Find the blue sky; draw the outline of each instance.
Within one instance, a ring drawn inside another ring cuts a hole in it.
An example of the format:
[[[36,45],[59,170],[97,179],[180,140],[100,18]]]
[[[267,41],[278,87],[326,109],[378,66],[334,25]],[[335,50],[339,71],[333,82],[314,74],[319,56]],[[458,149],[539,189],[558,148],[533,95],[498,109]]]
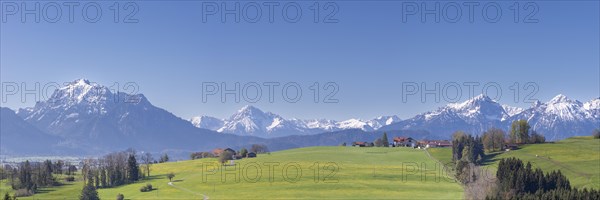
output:
[[[474,10],[473,23],[469,23],[466,6],[461,8],[462,18],[456,23],[445,22],[444,17],[453,18],[452,8],[447,1],[439,1],[441,7],[449,7],[449,14],[442,15],[439,23],[429,14],[423,23],[418,15],[409,15],[403,20],[403,5],[409,1],[333,1],[339,10],[333,17],[338,23],[322,23],[333,7],[324,8],[326,1],[320,1],[319,23],[313,23],[314,12],[310,8],[316,1],[298,1],[303,15],[297,23],[286,22],[282,14],[282,7],[290,1],[281,2],[275,9],[274,22],[269,22],[267,10],[263,6],[261,19],[256,23],[248,23],[242,18],[238,24],[234,22],[232,15],[226,15],[226,23],[221,22],[221,15],[208,15],[203,23],[203,4],[199,1],[163,1],[137,2],[138,12],[134,17],[139,23],[122,23],[122,19],[130,11],[122,8],[126,2],[120,1],[120,22],[114,24],[110,7],[115,1],[100,2],[103,14],[98,23],[89,23],[83,20],[81,5],[75,8],[74,22],[70,24],[65,11],[58,23],[34,22],[31,14],[22,24],[20,15],[7,15],[3,9],[0,35],[0,77],[3,82],[33,83],[66,82],[81,78],[104,84],[135,82],[152,103],[185,119],[201,114],[225,118],[247,103],[288,117],[341,119],[354,118],[368,119],[381,115],[398,115],[404,119],[448,103],[442,97],[440,102],[435,102],[430,94],[423,103],[419,96],[408,96],[406,103],[402,100],[403,82],[424,83],[432,89],[437,81],[443,86],[450,83],[478,82],[475,93],[481,93],[483,85],[498,83],[503,93],[497,98],[501,103],[525,107],[530,106],[523,98],[532,91],[522,88],[527,82],[534,82],[538,90],[533,98],[545,102],[561,92],[571,98],[586,101],[600,96],[599,29],[599,3],[595,1],[535,1],[538,11],[533,17],[538,23],[522,23],[534,7],[525,8],[525,2],[519,2],[519,23],[514,23],[513,1],[500,1],[502,15],[497,23],[487,22],[482,14],[483,1]],[[279,82],[280,86],[275,88],[274,102],[269,102],[267,97],[268,87],[262,87],[262,99],[255,103],[242,100],[237,104],[230,95],[224,104],[218,96],[208,96],[207,102],[202,101],[202,82],[223,82],[231,88],[236,84]],[[302,87],[302,96],[297,103],[286,102],[281,93],[285,83],[296,83]],[[16,97],[10,95],[1,105],[15,109],[35,104],[32,98],[23,103]],[[322,98],[332,90],[322,89],[327,82],[334,82],[339,90],[332,99],[338,99],[338,103],[324,103]],[[310,86],[316,82],[320,83],[321,93],[319,103],[315,103]],[[515,103],[512,87],[515,82],[520,84],[520,99]],[[226,6],[233,6],[236,2],[251,9],[247,1],[227,1]],[[468,99],[468,87],[462,87],[461,101]],[[429,1],[424,5],[431,9],[437,2]],[[496,96],[495,90],[488,90],[490,96]],[[295,14],[289,9],[288,18]],[[48,2],[40,1],[42,8]],[[34,0],[26,6],[33,6]]]

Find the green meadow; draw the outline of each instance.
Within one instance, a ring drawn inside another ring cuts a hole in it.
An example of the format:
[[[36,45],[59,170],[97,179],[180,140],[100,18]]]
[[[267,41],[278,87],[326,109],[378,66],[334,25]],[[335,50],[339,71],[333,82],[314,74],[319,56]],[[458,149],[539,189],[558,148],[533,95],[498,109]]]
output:
[[[387,148],[329,147],[309,147],[275,152],[268,154],[259,154],[257,158],[246,158],[223,166],[213,158],[172,162],[152,165],[151,176],[136,183],[118,187],[98,190],[102,199],[114,199],[120,192],[128,199],[263,199],[449,199],[461,199],[463,195],[463,188],[451,178],[439,164],[451,163],[451,148],[431,148],[426,151],[409,148]],[[600,189],[600,141],[589,137],[576,137],[552,143],[523,145],[517,150],[488,154],[483,165],[494,173],[499,160],[503,158],[516,157],[548,172],[552,170],[561,170],[569,179],[573,187]],[[41,189],[37,195],[18,199],[77,199],[84,184],[79,176],[77,181],[56,187]],[[0,184],[0,193],[12,192],[4,179]],[[149,183],[156,189],[150,192],[140,192],[140,188]],[[176,176],[170,184],[166,175],[171,172]]]
[[[463,187],[446,174],[440,164],[423,150],[408,148],[393,148],[325,147],[310,147],[276,152],[268,154],[260,154],[255,158],[237,159],[233,165],[222,166],[214,158],[164,163],[152,165],[151,176],[139,182],[119,187],[98,190],[101,199],[114,199],[120,192],[128,199],[201,199],[205,198],[216,199],[463,199]],[[48,189],[31,197],[19,199],[77,199],[83,184],[80,180],[73,183]],[[140,192],[140,188],[148,183],[152,184],[156,189],[150,192]],[[171,172],[176,175],[171,184],[165,175]],[[1,192],[7,191],[7,185],[3,184]]]
[[[494,153],[488,155],[484,162],[484,166],[493,173],[495,174],[499,161],[503,158],[517,157],[525,162],[530,162],[533,167],[539,167],[545,172],[549,172],[553,170],[560,170],[570,181],[572,186],[579,188],[589,188],[600,189],[600,140],[589,137],[574,137],[552,143],[536,144],[530,144],[521,146],[516,150]],[[452,157],[451,148],[428,149],[432,156],[444,163],[449,163]]]

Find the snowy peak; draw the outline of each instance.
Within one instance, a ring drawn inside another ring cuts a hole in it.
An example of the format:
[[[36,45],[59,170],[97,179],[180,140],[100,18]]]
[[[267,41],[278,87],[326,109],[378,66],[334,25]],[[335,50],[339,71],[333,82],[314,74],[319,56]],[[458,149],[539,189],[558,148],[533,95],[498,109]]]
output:
[[[72,84],[69,85],[91,85],[91,82],[88,80],[83,78],[79,78],[81,79],[78,79],[70,83]]]
[[[524,111],[525,109],[517,107],[515,107],[507,105],[502,105],[502,107],[509,116],[513,116],[520,113]]]
[[[370,120],[352,119],[339,121],[323,119],[286,119],[270,112],[265,112],[253,106],[244,106],[228,119],[224,120],[207,117],[203,117],[192,119],[192,123],[197,127],[210,129],[225,133],[232,133],[240,135],[252,135],[262,137],[276,137],[290,135],[304,135],[351,129],[360,129],[364,131],[386,130],[425,130],[442,137],[446,137],[456,130],[463,130],[477,135],[493,127],[506,130],[512,121],[523,119],[529,120],[533,130],[546,135],[549,140],[564,138],[569,136],[586,134],[600,123],[600,97],[585,103],[570,99],[564,95],[558,95],[545,103],[537,102],[531,107],[527,109],[500,104],[486,95],[478,95],[466,101],[447,105],[438,109],[420,114],[410,119],[402,120],[396,116],[381,116]]]
[[[488,105],[492,105],[499,104],[490,98],[489,97],[482,94],[479,95],[461,103],[450,104],[447,106],[456,110],[461,110],[476,109],[482,106]]]
[[[548,103],[559,103],[568,102],[572,102],[572,100],[571,100],[566,96],[562,94],[560,94],[551,99]]]
[[[418,130],[426,130],[434,134],[446,137],[456,130],[463,130],[475,134],[479,134],[492,127],[505,129],[505,132],[513,121],[523,119],[528,120],[533,130],[545,135],[548,140],[556,140],[574,136],[589,135],[593,129],[598,127],[600,120],[600,98],[584,103],[570,99],[566,96],[561,94],[544,103],[537,101],[531,107],[526,109],[505,105],[501,105],[488,97],[481,95],[460,103],[449,104],[434,111],[426,112],[409,119],[390,125],[381,128],[381,130],[402,130],[407,129]]]
[[[209,117],[205,116],[192,118],[190,121],[195,127],[209,129],[224,133],[231,133],[239,135],[249,135],[263,137],[276,137],[290,135],[300,135],[315,134],[324,132],[337,131],[347,129],[360,129],[366,131],[372,131],[384,126],[401,121],[398,116],[381,116],[371,120],[352,119],[341,121],[322,119],[314,119],[306,120],[291,118],[293,119],[286,119],[276,114],[269,112],[265,112],[253,106],[248,105],[243,107],[230,117],[224,120],[217,119],[213,117]]]
[[[55,91],[51,97],[52,102],[61,102],[59,103],[69,102],[79,103],[86,102],[95,102],[107,99],[102,97],[104,97],[112,95],[109,89],[103,86],[93,83],[88,80],[84,79],[78,79]]]
[[[306,120],[292,119],[300,124],[305,124],[303,125],[307,127],[305,128],[313,129],[330,131],[337,130],[338,128],[337,122],[335,120],[321,119]]]
[[[247,105],[239,109],[237,113],[240,114],[248,115],[259,114],[263,114],[265,113],[261,110],[255,107],[250,105]]]
[[[271,118],[277,117],[279,117],[271,113],[267,113],[253,106],[247,105],[237,111],[237,113],[233,115],[229,118],[229,121],[238,121],[244,119],[255,121],[268,120]]]
[[[538,114],[542,114],[546,116],[555,118],[557,120],[582,120],[589,117],[589,115],[584,108],[584,106],[580,101],[572,100],[565,96],[566,95],[559,94],[548,102],[534,108]]]
[[[337,123],[337,127],[340,129],[359,129],[367,131],[370,131],[374,130],[368,123],[359,119],[350,119],[348,120],[342,121]]]
[[[596,99],[591,100],[583,104],[583,109],[590,113],[591,117],[594,118],[599,119],[600,117],[600,98],[596,98]],[[600,122],[599,123],[600,125]]]
[[[224,125],[224,120],[219,119],[214,117],[206,116],[202,116],[198,117],[194,117],[191,119],[190,120],[192,124],[193,125],[198,128],[210,129],[211,130],[216,130],[220,128]]]
[[[476,102],[480,101],[479,102],[483,101],[487,102],[491,102],[493,101],[489,96],[482,94],[480,94],[470,100],[472,102]]]
[[[587,110],[599,110],[600,108],[600,98],[595,98],[597,99],[590,100],[590,101],[583,104],[583,108]]]
[[[85,134],[93,130],[97,130],[114,128],[114,126],[110,127],[95,126],[89,125],[95,123],[107,123],[110,121],[123,126],[121,130],[113,130],[110,132],[128,132],[124,120],[133,119],[136,114],[145,113],[163,112],[164,110],[159,109],[151,105],[143,94],[132,95],[121,92],[113,93],[105,86],[94,83],[86,79],[77,79],[56,90],[48,100],[38,102],[32,107],[19,110],[18,115],[28,122],[33,124],[40,129],[53,133],[60,134]],[[84,129],[89,129],[91,130],[81,131]],[[102,122],[98,120],[107,120]],[[154,116],[150,115],[149,118]]]
[[[559,94],[546,103],[536,102],[533,107],[529,108],[518,114],[511,117],[509,121],[521,119],[527,119],[535,131],[545,134],[546,138],[550,140],[555,140],[562,139],[573,136],[589,135],[594,128],[600,123],[600,112],[596,109],[600,102],[596,99],[584,104],[576,100],[570,100],[566,95]]]
[[[482,94],[461,103],[449,104],[445,107],[438,110],[438,113],[430,113],[429,116],[437,115],[446,113],[449,116],[456,115],[468,122],[473,123],[480,120],[485,120],[500,121],[505,119],[509,116],[502,105],[501,105],[487,96]]]
[[[378,129],[384,126],[399,122],[402,120],[397,116],[395,115],[391,116],[380,116],[374,119],[367,121],[367,124],[373,128],[374,129]]]
[[[271,113],[266,113],[259,109],[253,106],[247,105],[240,109],[225,122],[221,128],[217,129],[218,132],[222,132],[239,134],[244,135],[255,135],[267,132],[267,126],[272,128],[276,127],[280,117]]]

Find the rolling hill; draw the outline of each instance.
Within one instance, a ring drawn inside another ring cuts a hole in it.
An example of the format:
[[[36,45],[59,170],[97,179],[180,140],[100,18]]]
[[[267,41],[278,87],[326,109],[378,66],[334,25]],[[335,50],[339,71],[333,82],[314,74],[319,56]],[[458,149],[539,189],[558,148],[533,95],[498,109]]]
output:
[[[213,168],[219,166],[214,158],[165,163],[152,165],[151,178],[136,183],[115,188],[99,190],[100,198],[105,199],[114,199],[118,193],[124,194],[126,199],[201,199],[205,197],[212,199],[372,199],[462,199],[463,188],[451,178],[447,177],[436,164],[437,162],[426,155],[425,151],[411,148],[368,148],[346,147],[311,147],[281,151],[268,154],[259,154],[257,158],[249,158],[236,161],[235,165],[224,168]],[[42,193],[31,197],[18,199],[44,198],[61,199],[76,199],[84,181],[79,181],[54,188],[44,189]],[[158,190],[142,193],[138,189],[149,182]],[[173,181],[170,185],[166,174],[172,172],[176,174]],[[226,172],[228,175],[222,176],[221,172]],[[236,175],[238,180],[234,181]]]
[[[491,154],[486,160],[484,167],[494,173],[497,169],[498,162],[503,158],[515,157],[527,162],[531,162],[533,167],[539,167],[545,172],[549,172],[553,170],[560,170],[570,181],[572,186],[579,188],[589,188],[600,189],[600,140],[589,137],[574,137],[552,143],[522,145],[519,149],[506,152]],[[444,163],[451,163],[451,148],[429,149],[432,156]]]

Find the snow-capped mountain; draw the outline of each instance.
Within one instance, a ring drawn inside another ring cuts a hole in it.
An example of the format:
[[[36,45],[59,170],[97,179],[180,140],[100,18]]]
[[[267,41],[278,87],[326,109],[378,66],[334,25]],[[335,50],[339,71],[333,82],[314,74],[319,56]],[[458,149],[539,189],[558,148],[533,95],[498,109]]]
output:
[[[502,106],[505,111],[509,116],[513,116],[518,114],[524,111],[525,109],[517,107],[515,107],[507,105],[502,105]]]
[[[257,132],[265,130],[269,126],[277,121],[279,121],[277,116],[270,113],[265,113],[258,109],[254,107],[250,106],[246,106],[237,111],[237,113],[230,117],[228,121],[224,123],[223,127],[219,128],[218,132],[227,132],[239,134],[241,132],[245,132],[251,135]]]
[[[238,135],[247,135],[270,138],[291,135],[307,135],[335,131],[350,129],[360,129],[364,131],[372,131],[400,120],[397,116],[384,116],[366,121],[358,119],[351,119],[339,122],[334,120],[318,119],[305,120],[292,118],[293,119],[286,119],[276,114],[269,112],[265,112],[253,106],[244,106],[229,118],[222,120],[212,117],[205,116],[195,117],[190,120],[193,125],[199,128],[209,129],[224,133],[232,133]]]
[[[600,118],[600,98],[597,98],[583,104],[583,108],[592,114],[592,117],[598,119]]]
[[[461,130],[473,133],[480,133],[492,127],[503,127],[502,121],[508,118],[509,116],[501,105],[484,95],[480,95],[461,103],[449,104],[434,111],[426,112],[409,119],[397,123],[382,127],[381,130],[426,130],[435,136],[446,137],[456,130]]]
[[[217,130],[222,127],[223,127],[225,121],[214,117],[205,116],[201,116],[199,117],[195,117],[190,120],[195,127],[199,127],[212,130]]]
[[[70,141],[74,148],[79,148],[96,152],[108,149],[117,149],[134,148],[148,150],[162,150],[167,149],[194,150],[200,145],[206,148],[218,147],[226,143],[233,144],[245,139],[228,134],[222,134],[208,130],[198,129],[188,122],[163,109],[156,107],[149,102],[143,94],[130,95],[122,92],[114,93],[104,86],[96,84],[84,79],[80,79],[70,83],[65,86],[54,91],[51,97],[46,101],[37,102],[34,107],[19,110],[18,115],[30,124],[47,133]]]
[[[37,102],[34,107],[19,110],[17,114],[30,123],[41,129],[53,134],[65,137],[75,137],[87,135],[93,137],[99,137],[98,131],[104,129],[111,129],[110,132],[126,132],[127,135],[138,134],[134,132],[128,131],[134,124],[124,123],[136,115],[140,114],[145,111],[156,109],[146,99],[142,94],[130,95],[123,93],[112,93],[109,88],[89,81],[84,79],[78,79],[61,88],[57,89],[47,101]],[[102,124],[103,120],[109,120],[121,126],[95,126],[96,122]],[[139,112],[128,112],[135,108]]]
[[[546,103],[537,102],[530,108],[516,115],[511,117],[509,121],[524,119],[528,120],[533,130],[544,134],[548,140],[558,140],[573,136],[590,135],[594,128],[598,128],[600,121],[598,114],[600,110],[598,104],[599,100],[595,99],[585,103],[570,99],[564,95],[560,94],[555,97]]]
[[[533,130],[545,135],[548,140],[558,140],[573,136],[584,135],[589,135],[594,128],[598,128],[600,123],[600,99],[595,99],[589,102],[583,103],[575,100],[571,100],[563,95],[558,95],[546,103],[535,102],[531,108],[525,109],[508,106],[499,104],[483,94],[461,103],[453,104],[449,104],[434,111],[427,112],[406,120],[387,126],[383,127],[379,130],[425,130],[440,137],[447,137],[455,131],[462,130],[474,134],[480,134],[491,127],[500,128],[507,131],[511,123],[516,120],[523,119],[528,120]]]
[[[371,127],[376,130],[384,126],[399,122],[402,120],[397,116],[395,115],[392,116],[381,116],[371,120],[367,121],[367,124]]]
[[[409,119],[401,120],[396,116],[384,116],[369,120],[353,119],[339,121],[324,119],[288,119],[270,112],[264,112],[254,106],[245,106],[225,120],[204,116],[186,121],[165,110],[152,105],[143,94],[131,95],[119,92],[114,93],[106,87],[83,79],[78,79],[56,90],[48,100],[37,102],[33,107],[21,109],[16,113],[9,109],[2,108],[0,151],[18,154],[29,153],[65,152],[74,151],[85,154],[96,154],[129,148],[148,151],[174,151],[186,156],[188,152],[227,146],[236,147],[259,143],[275,145],[279,149],[317,144],[336,144],[345,138],[334,134],[341,133],[357,138],[372,138],[384,131],[401,135],[410,132],[415,138],[446,139],[456,130],[462,130],[475,134],[480,134],[491,127],[507,130],[513,120],[527,119],[534,130],[545,135],[548,140],[557,140],[572,136],[589,135],[594,128],[599,128],[600,120],[600,97],[584,103],[559,95],[545,103],[535,102],[530,108],[522,109],[499,104],[486,96],[480,95],[462,103],[450,104],[433,111],[426,112]],[[18,142],[31,140],[34,147],[21,148]],[[366,136],[356,136],[356,134],[371,133]],[[263,139],[268,138],[278,137],[278,139]]]
[[[527,109],[500,104],[489,97],[484,95],[479,95],[461,103],[448,104],[433,111],[426,112],[405,120],[401,120],[396,116],[383,116],[371,120],[351,119],[340,121],[321,119],[302,120],[298,119],[286,119],[278,115],[268,112],[264,112],[255,107],[245,106],[230,118],[222,120],[210,117],[198,117],[191,120],[196,127],[209,129],[224,133],[233,133],[239,135],[249,135],[269,138],[290,135],[306,135],[352,129],[360,129],[367,132],[377,131],[406,130],[425,130],[435,137],[446,138],[454,132],[460,130],[475,134],[480,134],[492,127],[507,131],[513,121],[521,119],[529,120],[532,129],[545,135],[548,140],[557,140],[572,136],[583,135],[589,135],[594,128],[599,128],[600,120],[600,97],[584,103],[568,98],[561,93],[546,103],[536,102],[531,107]]]
[[[494,121],[500,121],[505,119],[509,116],[504,109],[504,107],[487,96],[483,95],[479,95],[475,97],[462,103],[456,104],[448,104],[448,110],[456,113],[463,119],[468,122]]]

